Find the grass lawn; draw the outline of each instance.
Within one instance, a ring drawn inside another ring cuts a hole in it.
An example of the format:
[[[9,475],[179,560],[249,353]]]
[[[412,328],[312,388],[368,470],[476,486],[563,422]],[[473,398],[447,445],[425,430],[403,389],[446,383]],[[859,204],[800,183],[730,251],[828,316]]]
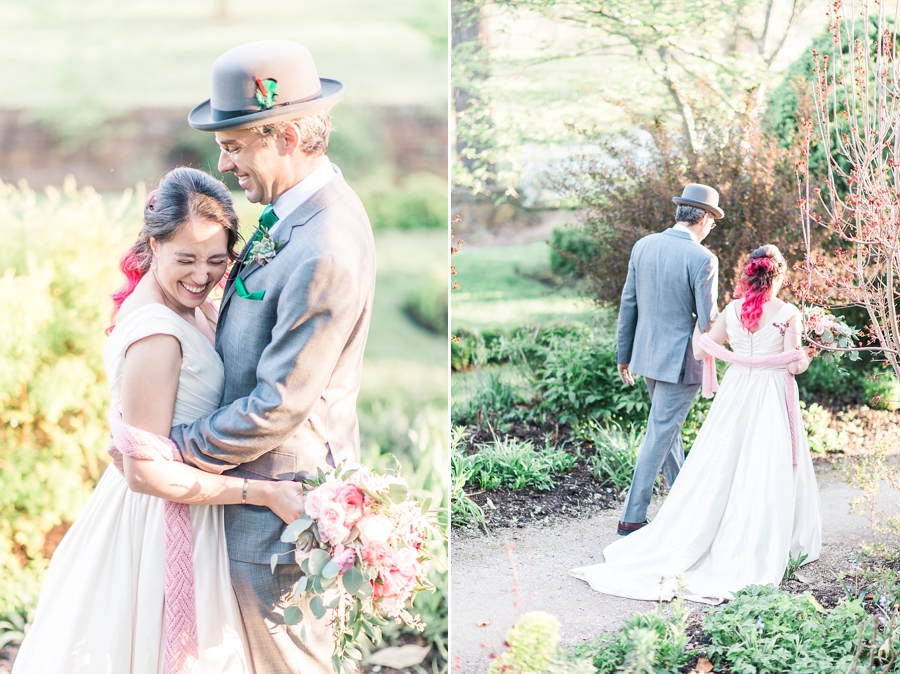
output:
[[[478,247],[464,247],[453,259],[461,289],[451,294],[452,328],[507,328],[525,324],[587,322],[595,320],[598,312],[594,305],[568,288],[555,288],[539,280],[550,273],[550,248],[545,240],[504,246]]]
[[[299,42],[312,50],[320,76],[337,78],[347,85],[346,101],[355,104],[424,104],[444,108],[447,98],[447,13],[445,0],[337,0],[315,3],[274,0],[248,4],[229,0],[180,1],[176,0],[135,0],[125,3],[112,0],[80,0],[76,3],[59,0],[0,0],[0,59],[4,63],[0,91],[0,108],[86,107],[121,109],[145,106],[193,106],[208,96],[210,66],[221,53],[239,44],[264,39],[285,39]]]
[[[419,285],[433,277],[446,278],[447,256],[447,238],[445,232],[432,230],[382,231],[376,235],[377,261],[378,267],[374,308],[365,355],[361,400],[401,398],[418,401],[422,405],[431,402],[446,406],[448,387],[449,342],[445,335],[436,335],[415,324],[403,313],[403,306],[411,292]]]

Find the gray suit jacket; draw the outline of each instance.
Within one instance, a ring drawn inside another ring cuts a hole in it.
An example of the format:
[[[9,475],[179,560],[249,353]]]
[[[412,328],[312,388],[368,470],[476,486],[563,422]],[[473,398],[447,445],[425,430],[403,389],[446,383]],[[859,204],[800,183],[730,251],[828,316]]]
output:
[[[617,335],[617,364],[629,364],[630,371],[645,377],[671,383],[698,384],[702,382],[702,364],[693,357],[691,339],[695,324],[699,323],[701,331],[706,331],[717,314],[718,260],[708,249],[693,240],[689,234],[674,228],[639,239],[632,250],[618,318]]]
[[[171,437],[180,449],[185,462],[209,472],[259,479],[294,480],[341,461],[358,461],[360,452],[356,403],[375,287],[375,250],[372,230],[361,201],[339,174],[280,223],[274,238],[286,243],[265,267],[251,262],[240,271],[248,293],[265,290],[263,300],[240,298],[230,276],[221,304],[215,347],[225,363],[225,384],[221,408],[191,424],[173,428]],[[225,528],[230,558],[244,562],[267,563],[272,553],[288,551],[289,546],[278,540],[285,524],[267,508],[244,505],[225,506]]]

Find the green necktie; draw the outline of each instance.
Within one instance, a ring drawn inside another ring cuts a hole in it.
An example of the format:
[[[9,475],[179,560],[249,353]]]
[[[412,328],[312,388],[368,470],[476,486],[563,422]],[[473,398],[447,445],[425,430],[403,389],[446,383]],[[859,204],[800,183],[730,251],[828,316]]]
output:
[[[273,206],[270,204],[266,206],[259,219],[259,224],[261,228],[265,228],[268,232],[274,224],[278,222],[279,218],[275,213]]]

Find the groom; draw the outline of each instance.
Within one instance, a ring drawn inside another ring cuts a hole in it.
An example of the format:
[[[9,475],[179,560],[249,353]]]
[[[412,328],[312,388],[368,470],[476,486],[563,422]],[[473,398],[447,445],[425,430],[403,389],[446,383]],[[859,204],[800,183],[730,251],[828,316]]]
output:
[[[619,375],[623,383],[633,386],[635,374],[644,376],[651,400],[651,406],[645,439],[639,454],[617,533],[627,535],[645,526],[654,482],[661,469],[669,486],[673,484],[684,460],[684,450],[680,432],[702,381],[701,361],[694,360],[691,343],[695,323],[705,333],[715,318],[718,283],[718,259],[701,243],[724,213],[718,206],[718,191],[705,185],[688,184],[681,195],[672,199],[678,205],[673,228],[640,239],[632,250],[618,318],[617,335],[617,359]]]
[[[213,65],[211,99],[195,107],[188,120],[195,129],[214,132],[220,151],[218,171],[234,173],[249,202],[266,204],[257,234],[245,247],[227,282],[221,304],[215,347],[226,366],[222,408],[189,425],[174,428],[171,436],[186,462],[206,471],[256,479],[297,480],[343,461],[359,461],[359,438],[356,404],[375,285],[375,250],[371,227],[361,201],[325,155],[331,128],[329,109],[344,96],[341,82],[319,78],[310,52],[297,43],[265,40],[226,51]],[[225,527],[232,579],[257,672],[331,673],[332,633],[326,618],[317,620],[304,604],[302,624],[285,626],[280,609],[301,574],[291,555],[283,555],[273,574],[269,565],[271,555],[291,550],[279,540],[285,524],[269,509],[245,505],[225,506]]]

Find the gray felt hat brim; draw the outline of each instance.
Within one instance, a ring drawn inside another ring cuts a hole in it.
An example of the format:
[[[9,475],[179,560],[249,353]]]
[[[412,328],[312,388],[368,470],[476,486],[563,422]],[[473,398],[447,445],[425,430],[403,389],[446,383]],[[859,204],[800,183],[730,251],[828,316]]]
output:
[[[673,202],[678,205],[694,206],[702,209],[710,213],[714,216],[714,219],[720,219],[724,217],[724,211],[717,207],[704,202],[687,199],[680,197],[673,197]]]
[[[316,98],[294,103],[288,102],[275,105],[267,109],[241,110],[224,112],[213,109],[210,99],[198,105],[189,113],[188,121],[193,128],[203,131],[216,131],[244,129],[303,117],[328,109],[340,101],[344,94],[344,85],[340,82],[332,79],[320,78],[321,92]]]

